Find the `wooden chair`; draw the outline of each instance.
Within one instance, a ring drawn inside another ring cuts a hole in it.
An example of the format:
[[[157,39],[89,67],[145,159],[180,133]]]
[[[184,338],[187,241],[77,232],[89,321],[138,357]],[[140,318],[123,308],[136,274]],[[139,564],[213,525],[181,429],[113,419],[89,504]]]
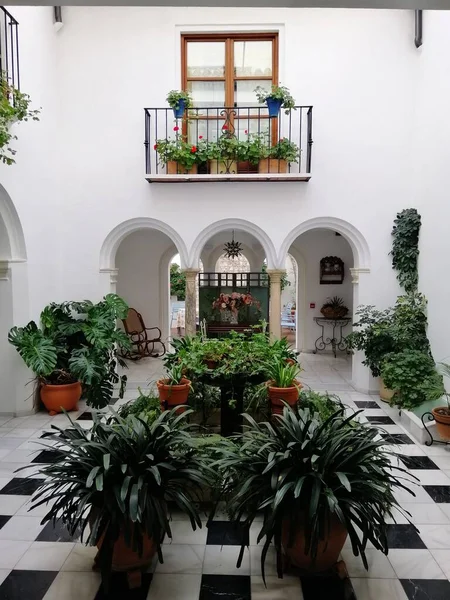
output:
[[[145,357],[156,357],[164,355],[167,352],[165,346],[161,339],[161,330],[157,327],[146,328],[142,315],[133,308],[129,308],[127,318],[122,320],[123,325],[126,333],[129,337],[132,345],[131,350],[122,350],[122,357],[133,360],[139,360]],[[159,344],[161,352],[155,351]]]

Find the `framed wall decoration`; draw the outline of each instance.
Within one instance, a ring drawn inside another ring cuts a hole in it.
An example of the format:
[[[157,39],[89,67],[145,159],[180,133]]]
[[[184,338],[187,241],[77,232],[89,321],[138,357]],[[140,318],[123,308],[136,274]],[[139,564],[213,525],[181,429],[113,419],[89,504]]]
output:
[[[342,284],[344,280],[344,262],[339,257],[333,256],[329,256],[321,259],[320,264],[320,284]]]

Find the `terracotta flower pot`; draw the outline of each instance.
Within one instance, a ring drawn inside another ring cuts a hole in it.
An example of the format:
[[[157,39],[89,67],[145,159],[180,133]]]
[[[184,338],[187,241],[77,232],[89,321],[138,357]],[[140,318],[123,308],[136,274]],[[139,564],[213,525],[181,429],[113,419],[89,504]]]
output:
[[[209,160],[209,174],[238,174],[238,165],[237,161],[227,161]]]
[[[440,438],[444,441],[450,441],[450,409],[446,407],[438,407],[431,410],[434,418],[436,422],[436,427]]]
[[[218,361],[212,360],[205,360],[205,363],[208,368],[209,369],[213,370],[217,368],[218,364]]]
[[[177,174],[197,174],[197,166],[198,165],[194,164],[191,169],[188,170],[184,167],[175,161],[168,161],[167,163],[167,167],[166,174],[170,175]]]
[[[282,545],[285,554],[293,565],[305,571],[320,572],[327,571],[333,567],[337,562],[347,537],[347,531],[344,525],[332,514],[330,521],[330,527],[327,539],[319,541],[316,559],[313,564],[310,554],[305,554],[305,533],[300,519],[299,528],[295,535],[292,545],[289,547],[289,537],[290,521],[287,519],[283,521],[282,534]]]
[[[166,382],[169,380],[158,380],[157,385],[162,410],[169,410],[177,406],[186,404],[190,389],[191,381],[185,378],[183,378],[180,385],[171,385]],[[187,408],[181,408],[177,410],[177,414],[184,412]]]
[[[69,411],[76,410],[78,401],[79,401],[82,393],[82,387],[80,382],[74,382],[76,383],[61,385],[49,385],[45,384],[41,386],[40,392],[40,396],[43,403],[50,415],[54,415],[62,412],[62,409]]]
[[[390,389],[386,387],[382,378],[380,378],[379,383],[379,387],[380,399],[385,402],[389,402],[393,397],[395,391]]]
[[[293,359],[290,358],[286,359],[286,364],[289,365],[295,365],[296,363],[297,362]]]
[[[286,173],[288,169],[288,164],[286,160],[278,159],[263,159],[259,161],[258,173]]]
[[[285,388],[274,387],[269,381],[268,386],[268,392],[272,414],[282,414],[284,406],[283,401],[287,403],[292,407],[296,405],[299,395],[299,391],[302,386],[300,382],[297,379],[295,382],[296,386]]]

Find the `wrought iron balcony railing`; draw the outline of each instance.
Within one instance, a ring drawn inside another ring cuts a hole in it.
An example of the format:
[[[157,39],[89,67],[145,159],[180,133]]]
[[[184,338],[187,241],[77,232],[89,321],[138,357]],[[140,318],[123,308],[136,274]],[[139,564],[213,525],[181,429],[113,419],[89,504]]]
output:
[[[197,107],[187,109],[179,119],[171,108],[145,108],[145,161],[146,177],[149,182],[231,180],[273,180],[290,181],[294,180],[307,181],[311,175],[312,149],[312,106],[298,106],[287,115],[282,109],[277,117],[270,117],[265,106],[228,108],[220,107]]]
[[[18,22],[4,7],[0,6],[1,11],[0,14],[0,77],[6,76],[10,84],[16,88],[20,88],[19,50],[18,39]]]

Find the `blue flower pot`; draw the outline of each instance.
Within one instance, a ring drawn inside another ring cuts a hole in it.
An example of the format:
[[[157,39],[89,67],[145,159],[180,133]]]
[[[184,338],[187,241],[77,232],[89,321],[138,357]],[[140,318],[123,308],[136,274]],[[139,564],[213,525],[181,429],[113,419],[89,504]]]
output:
[[[282,100],[271,98],[270,97],[266,99],[267,107],[268,107],[269,117],[274,118],[278,116],[282,104]]]
[[[174,115],[176,119],[182,118],[184,114],[186,106],[186,101],[182,99],[181,98],[178,102],[178,107],[174,108],[173,109]]]

